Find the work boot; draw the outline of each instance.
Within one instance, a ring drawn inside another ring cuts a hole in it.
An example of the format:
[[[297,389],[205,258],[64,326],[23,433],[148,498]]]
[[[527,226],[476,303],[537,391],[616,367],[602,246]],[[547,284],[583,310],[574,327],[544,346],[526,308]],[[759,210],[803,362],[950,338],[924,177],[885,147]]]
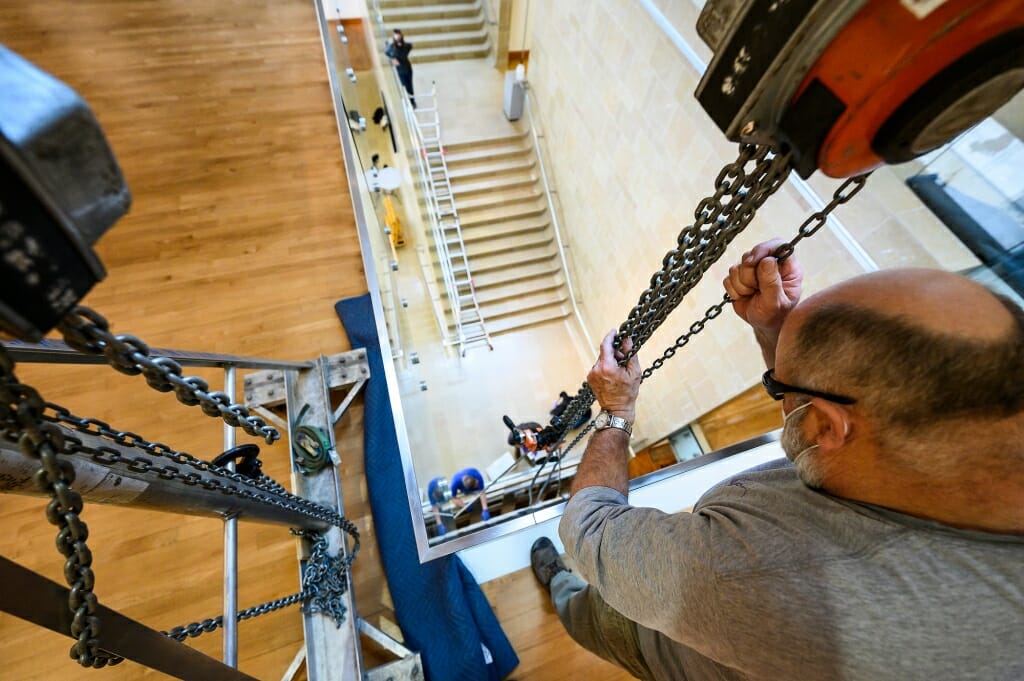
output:
[[[545,588],[550,590],[550,583],[554,576],[560,572],[568,570],[559,555],[557,550],[551,540],[546,537],[540,537],[533,544],[531,548],[531,567],[537,579]]]

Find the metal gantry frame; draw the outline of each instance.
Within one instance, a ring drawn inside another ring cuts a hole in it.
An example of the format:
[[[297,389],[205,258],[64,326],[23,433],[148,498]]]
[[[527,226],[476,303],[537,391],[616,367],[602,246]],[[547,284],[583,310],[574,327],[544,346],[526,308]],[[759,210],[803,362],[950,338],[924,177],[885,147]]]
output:
[[[86,503],[110,503],[197,515],[218,516],[224,520],[223,663],[208,657],[160,632],[98,604],[95,615],[102,620],[101,649],[182,679],[252,679],[238,670],[238,520],[256,520],[326,534],[329,555],[348,557],[350,549],[339,526],[254,497],[225,493],[246,487],[237,475],[224,476],[224,470],[234,472],[234,461],[221,469],[209,463],[185,476],[167,475],[173,466],[155,467],[137,447],[141,437],[134,434],[123,443],[106,440],[99,434],[57,423],[67,438],[104,457],[77,451],[60,457],[75,467],[77,488]],[[291,444],[299,418],[324,432],[334,461],[308,476],[291,465],[293,493],[327,512],[342,516],[343,508],[333,429],[370,376],[365,349],[302,362],[279,361],[229,355],[165,350],[153,351],[188,367],[220,367],[224,373],[224,396],[233,403],[238,369],[263,370],[245,377],[246,405],[285,427]],[[290,679],[304,662],[310,680],[405,679],[422,675],[419,657],[357,616],[350,582],[343,596],[347,615],[341,624],[325,613],[303,608],[305,642],[285,677]],[[0,610],[70,636],[69,589],[0,556],[0,577],[6,585],[0,594]],[[81,353],[58,341],[46,340],[41,343],[5,342],[2,349],[17,363],[106,364],[104,357]],[[37,463],[24,457],[16,443],[0,438],[0,468],[7,492],[40,494],[31,483]],[[374,670],[363,670],[359,641],[362,634],[401,658]],[[309,556],[310,540],[300,536],[297,540],[300,564],[304,567]],[[223,450],[231,450],[236,443],[234,426],[224,424]],[[330,390],[349,387],[339,406],[332,410]],[[171,448],[155,442],[154,459]],[[269,408],[284,405],[283,419]],[[349,583],[349,573],[339,576]]]

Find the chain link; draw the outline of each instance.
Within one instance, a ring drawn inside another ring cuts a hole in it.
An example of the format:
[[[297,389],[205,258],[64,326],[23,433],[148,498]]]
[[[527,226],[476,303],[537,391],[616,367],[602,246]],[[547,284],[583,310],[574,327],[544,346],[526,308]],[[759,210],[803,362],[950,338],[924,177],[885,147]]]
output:
[[[726,166],[718,176],[715,195],[702,200],[695,213],[696,222],[681,232],[677,240],[679,246],[665,255],[662,268],[651,277],[651,286],[641,294],[639,301],[620,328],[615,343],[617,348],[626,337],[633,338],[632,356],[722,254],[735,235],[747,225],[756,210],[785,180],[790,168],[788,156],[768,158],[762,148],[755,152],[747,145],[742,145],[737,161]],[[819,231],[837,207],[850,201],[865,186],[869,173],[846,179],[835,191],[829,203],[809,216],[800,226],[792,239],[778,247],[773,254],[780,262],[794,254],[797,243]],[[727,294],[722,301],[708,308],[701,319],[697,320],[642,373],[642,380],[646,380],[713,320],[718,317],[732,300]],[[551,420],[553,426],[564,431],[592,407],[595,397],[585,381],[560,418]],[[686,247],[695,243],[697,225],[706,223],[704,216],[714,216],[722,235],[715,232],[707,237],[708,246],[688,254]],[[750,204],[731,210],[721,206],[721,200],[737,183],[749,192],[740,201],[752,196]],[[593,426],[593,421],[557,454],[562,458],[577,445]],[[757,164],[753,173],[743,176],[741,167],[756,159]],[[752,179],[754,183],[768,183],[763,187],[750,186]],[[732,217],[721,221],[727,211]],[[726,184],[734,177],[734,186]]]
[[[98,600],[93,592],[95,578],[91,568],[92,556],[87,546],[88,528],[79,515],[84,504],[81,496],[71,488],[75,478],[74,466],[59,454],[82,454],[105,466],[122,465],[129,471],[233,495],[293,512],[333,525],[352,538],[351,550],[343,550],[333,557],[328,555],[325,535],[300,533],[315,541],[304,572],[302,592],[238,612],[240,622],[299,602],[307,602],[310,612],[326,612],[340,625],[345,615],[344,595],[347,591],[350,571],[360,547],[359,531],[355,524],[332,509],[294,495],[264,474],[254,480],[158,442],[151,442],[134,432],[117,430],[102,420],[76,416],[63,406],[45,402],[34,388],[18,381],[14,372],[15,363],[0,345],[0,437],[17,444],[24,454],[40,463],[34,482],[52,498],[45,511],[49,521],[58,527],[57,548],[67,559],[64,567],[65,579],[70,587],[69,604],[72,616],[71,633],[77,638],[70,655],[83,666],[96,668],[119,663],[124,659],[99,648],[100,621],[96,615]],[[164,632],[179,641],[216,629],[223,624],[223,616]],[[128,456],[112,446],[91,446],[58,425],[145,452],[147,456]]]
[[[781,262],[790,257],[795,251],[795,247],[803,239],[812,236],[826,224],[829,216],[838,206],[846,203],[861,190],[866,183],[868,174],[851,177],[836,189],[830,202],[820,210],[813,213],[802,223],[793,239],[781,245],[774,251],[773,256]],[[720,315],[726,305],[733,301],[726,293],[722,301],[708,308],[703,317],[692,324],[687,331],[677,338],[673,344],[643,372],[642,379],[647,379],[680,349],[705,328],[706,324]]]
[[[205,415],[221,418],[232,427],[241,427],[247,434],[264,438],[269,445],[280,438],[280,433],[258,416],[252,415],[246,406],[233,403],[227,395],[220,391],[209,391],[209,383],[196,376],[183,376],[183,368],[170,358],[151,355],[148,346],[138,338],[125,334],[115,336],[109,329],[109,322],[98,312],[83,306],[77,306],[57,326],[68,345],[81,352],[93,355],[102,355],[113,368],[128,375],[143,374],[148,384],[159,392],[173,392],[181,403],[191,406],[199,406]]]
[[[119,663],[124,659],[99,648],[100,621],[96,615],[98,600],[93,592],[95,576],[92,570],[92,555],[87,545],[88,527],[80,516],[83,506],[82,497],[71,488],[76,476],[73,466],[58,456],[67,450],[63,431],[43,418],[45,404],[35,389],[18,381],[14,371],[14,362],[0,345],[0,422],[5,433],[10,433],[24,455],[38,463],[40,467],[34,477],[35,485],[51,497],[45,511],[48,521],[58,527],[56,544],[59,552],[65,557],[64,576],[69,587],[68,606],[72,614],[70,634],[77,639],[69,652],[82,666],[99,668]]]
[[[43,418],[52,423],[67,425],[74,430],[109,440],[123,446],[139,449],[156,458],[168,460],[176,465],[162,464],[144,456],[128,457],[112,447],[91,447],[72,435],[65,435],[67,452],[88,455],[96,462],[106,465],[122,463],[131,471],[143,474],[152,474],[164,480],[176,480],[188,486],[198,486],[262,503],[301,514],[337,527],[352,537],[354,542],[351,557],[353,561],[360,545],[358,528],[348,519],[329,508],[290,493],[282,486],[265,475],[255,479],[213,464],[159,442],[151,442],[134,432],[117,430],[102,420],[77,416],[64,407],[53,403],[46,403]],[[225,485],[219,478],[233,482],[237,486]],[[207,473],[214,477],[203,476],[199,473]],[[185,471],[184,467],[191,468],[194,472]]]
[[[778,154],[766,145],[741,144],[736,160],[724,166],[716,178],[714,194],[701,200],[694,212],[694,221],[680,231],[674,248],[666,253],[662,261],[662,267],[651,276],[649,286],[642,294],[619,329],[615,341],[617,348],[626,337],[631,338],[633,345],[624,362],[635,354],[723,253],[731,241],[749,224],[759,207],[782,186],[792,167],[790,154]],[[585,381],[560,418],[551,421],[561,436],[590,409],[595,399],[589,386]],[[589,426],[561,451],[560,456],[567,454],[582,438]]]
[[[344,603],[344,596],[348,589],[349,562],[340,555],[331,558],[328,551],[328,543],[325,535],[292,531],[297,535],[313,540],[311,553],[303,572],[303,590],[289,596],[269,601],[236,613],[236,621],[242,621],[256,617],[299,603],[306,603],[306,610],[311,613],[323,612],[331,617],[339,628],[343,622],[347,609]],[[224,616],[219,616],[177,627],[161,633],[179,642],[215,631],[223,626]]]

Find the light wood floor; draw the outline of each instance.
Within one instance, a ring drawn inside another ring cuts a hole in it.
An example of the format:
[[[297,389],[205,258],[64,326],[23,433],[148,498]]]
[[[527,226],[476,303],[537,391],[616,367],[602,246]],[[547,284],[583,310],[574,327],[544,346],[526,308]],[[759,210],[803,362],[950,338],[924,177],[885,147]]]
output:
[[[0,9],[0,41],[69,83],[90,101],[119,157],[134,194],[133,210],[98,246],[110,276],[86,300],[114,320],[116,331],[135,333],[154,345],[292,359],[345,350],[349,345],[331,309],[335,300],[366,291],[337,140],[335,122],[312,3],[301,0],[258,0],[199,3],[177,0],[5,3]],[[82,517],[89,523],[100,601],[152,626],[164,628],[220,613],[221,522],[89,504]],[[19,367],[20,374],[53,400],[204,457],[220,452],[220,424],[109,369]],[[628,678],[577,647],[564,633],[527,573],[515,573],[486,587],[523,661],[514,679]],[[105,671],[82,670],[67,658],[69,640],[6,615],[0,617],[0,679],[120,679],[165,678],[131,663]],[[390,611],[365,498],[361,445],[362,411],[357,403],[338,430],[347,512],[367,537],[354,571],[358,610],[372,621]],[[298,583],[292,539],[281,528],[241,525],[240,603],[246,605],[293,592]],[[0,497],[0,553],[59,581],[61,563],[39,498]],[[278,679],[302,641],[299,616],[292,609],[241,625],[241,668],[261,679]],[[265,469],[280,480],[287,479],[284,445],[264,449]],[[188,644],[219,656],[220,637],[211,634]],[[217,372],[201,372],[216,385]]]

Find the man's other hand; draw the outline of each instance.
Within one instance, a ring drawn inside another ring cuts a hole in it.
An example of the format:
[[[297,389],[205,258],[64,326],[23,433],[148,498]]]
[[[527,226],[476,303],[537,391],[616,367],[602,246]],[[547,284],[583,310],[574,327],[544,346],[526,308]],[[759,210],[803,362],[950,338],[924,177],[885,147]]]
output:
[[[626,419],[632,423],[635,419],[635,404],[638,394],[641,378],[640,362],[636,355],[632,356],[625,365],[620,366],[619,362],[632,350],[632,339],[625,338],[621,348],[617,350],[612,346],[617,332],[613,329],[602,339],[599,358],[587,376],[587,381],[601,407],[615,415]]]
[[[726,291],[733,300],[733,307],[738,316],[749,324],[757,331],[773,336],[777,335],[787,315],[799,303],[802,287],[803,271],[795,256],[791,256],[780,264],[773,254],[778,247],[784,243],[781,239],[773,239],[759,244],[743,255],[740,263],[730,267],[728,276],[723,283]]]

